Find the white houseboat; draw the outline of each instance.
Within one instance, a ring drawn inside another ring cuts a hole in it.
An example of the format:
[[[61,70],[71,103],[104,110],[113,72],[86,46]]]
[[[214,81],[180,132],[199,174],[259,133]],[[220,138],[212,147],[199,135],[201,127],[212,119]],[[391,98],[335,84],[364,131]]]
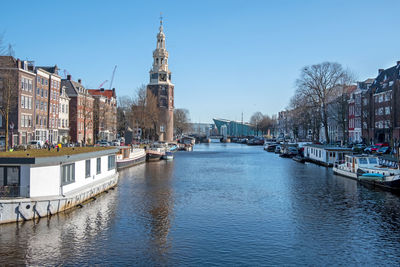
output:
[[[386,167],[379,164],[380,161],[378,157],[374,156],[362,155],[346,155],[344,161],[339,164],[335,164],[333,169],[334,173],[353,179],[357,180],[364,183],[372,184],[377,186],[396,190],[400,189],[400,170],[397,168]]]
[[[44,150],[31,150],[0,153],[0,224],[27,220],[49,216],[76,206],[100,193],[116,186],[118,181],[118,174],[116,170],[116,153],[119,149],[111,148],[102,148],[84,147],[82,148],[61,148],[59,152],[54,149],[50,151]]]
[[[308,144],[304,146],[304,156],[307,160],[324,166],[331,167],[333,166],[335,162],[339,162],[344,160],[344,156],[348,154],[352,154],[353,152],[351,148],[347,148],[331,146],[318,145],[314,144]]]

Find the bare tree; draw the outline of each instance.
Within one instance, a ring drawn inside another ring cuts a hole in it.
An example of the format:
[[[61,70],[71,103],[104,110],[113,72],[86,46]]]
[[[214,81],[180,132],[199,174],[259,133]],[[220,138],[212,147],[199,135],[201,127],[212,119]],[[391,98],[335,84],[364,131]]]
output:
[[[10,119],[11,111],[18,105],[17,100],[18,94],[15,93],[18,87],[18,81],[17,83],[18,78],[15,72],[12,71],[13,65],[13,61],[11,57],[4,57],[0,62],[1,67],[0,70],[0,114],[5,120],[4,129],[5,127],[5,150],[7,151],[9,144],[9,137]]]
[[[260,123],[263,118],[263,114],[260,112],[256,112],[251,116],[250,120],[250,124],[252,124],[256,132],[256,134],[257,136],[260,129]]]
[[[84,91],[80,96],[79,94],[78,99],[80,99],[82,107],[81,112],[83,119],[83,127],[84,133],[83,144],[92,143],[90,142],[94,141],[89,138],[87,138],[87,135],[88,129],[93,129],[93,99],[90,95],[86,89],[84,89]]]
[[[189,111],[186,109],[175,109],[174,112],[174,123],[175,133],[176,135],[180,135],[190,130],[190,122]]]
[[[124,113],[128,113],[128,120],[132,122],[132,127],[137,129],[138,131],[139,127],[142,131],[142,137],[146,136],[145,135],[145,132],[148,127],[146,112],[146,96],[147,90],[145,85],[141,85],[136,91],[134,96],[131,100],[131,105],[129,109]]]
[[[4,35],[4,33],[1,33],[0,36],[0,56],[10,56],[14,57],[15,55],[15,53],[12,45],[10,42],[7,46],[6,44],[4,40],[5,40]]]
[[[150,137],[154,140],[158,140],[158,131],[159,117],[159,113],[157,101],[157,97],[149,90],[147,90],[146,100],[145,113],[145,122],[144,126],[148,131],[149,137]]]
[[[131,97],[127,96],[122,96],[118,98],[117,119],[117,132],[122,136],[124,136],[125,132],[128,128],[129,127],[133,127],[134,123],[133,114],[134,105],[134,101]]]
[[[330,140],[328,130],[328,104],[335,95],[338,87],[345,77],[349,76],[347,71],[343,69],[341,65],[337,63],[327,62],[322,62],[324,63],[304,67],[301,71],[300,78],[296,81],[297,85],[297,92],[301,95],[306,96],[313,103],[320,108],[321,119],[324,129],[326,142],[330,144]]]
[[[0,34],[0,56],[5,56],[7,53],[7,46],[5,45],[4,38],[4,34]]]
[[[106,112],[104,109],[104,105],[101,105],[100,100],[99,98],[96,98],[93,103],[93,133],[94,143],[100,139],[100,131],[104,125],[105,121]]]

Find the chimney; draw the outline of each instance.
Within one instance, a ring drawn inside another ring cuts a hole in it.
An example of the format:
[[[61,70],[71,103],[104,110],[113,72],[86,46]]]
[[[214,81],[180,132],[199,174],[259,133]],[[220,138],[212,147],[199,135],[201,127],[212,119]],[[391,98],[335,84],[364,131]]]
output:
[[[104,88],[101,88],[100,91],[103,92],[104,90]]]
[[[80,78],[79,80],[78,78],[78,82],[80,85],[82,80]]]
[[[382,73],[384,70],[385,69],[378,69],[378,74]]]
[[[67,75],[67,80],[71,80],[71,75]]]

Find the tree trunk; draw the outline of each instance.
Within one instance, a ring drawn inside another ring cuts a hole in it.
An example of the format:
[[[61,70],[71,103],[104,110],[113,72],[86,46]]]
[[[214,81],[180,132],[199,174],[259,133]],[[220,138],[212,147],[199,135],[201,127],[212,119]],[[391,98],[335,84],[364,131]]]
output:
[[[9,138],[10,140],[9,135],[9,112],[6,112],[6,116],[5,131],[5,151],[8,151],[9,143]]]
[[[323,121],[325,133],[326,143],[329,144],[330,142],[328,130],[328,122],[326,106],[324,104],[323,106]]]

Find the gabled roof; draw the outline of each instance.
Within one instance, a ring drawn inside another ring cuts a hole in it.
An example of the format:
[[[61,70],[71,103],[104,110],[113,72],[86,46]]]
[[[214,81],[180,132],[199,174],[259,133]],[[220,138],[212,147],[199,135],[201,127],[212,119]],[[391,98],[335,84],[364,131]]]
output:
[[[52,74],[54,74],[58,75],[58,71],[59,69],[57,65],[53,65],[55,66],[37,66],[37,68],[40,68]]]
[[[78,94],[82,94],[83,93],[79,93],[79,88],[84,88],[82,89],[86,90],[84,86],[81,84],[72,80],[66,79],[62,79],[61,82],[61,89],[64,85],[66,93],[69,97],[78,96]]]
[[[376,94],[392,90],[394,85],[397,80],[400,80],[400,64],[397,64],[397,65],[381,71],[375,79],[371,86],[371,89],[374,94]]]
[[[110,90],[108,89],[88,89],[88,91],[91,95],[96,96],[101,96],[105,97],[109,99],[114,98],[116,98],[115,89]]]

